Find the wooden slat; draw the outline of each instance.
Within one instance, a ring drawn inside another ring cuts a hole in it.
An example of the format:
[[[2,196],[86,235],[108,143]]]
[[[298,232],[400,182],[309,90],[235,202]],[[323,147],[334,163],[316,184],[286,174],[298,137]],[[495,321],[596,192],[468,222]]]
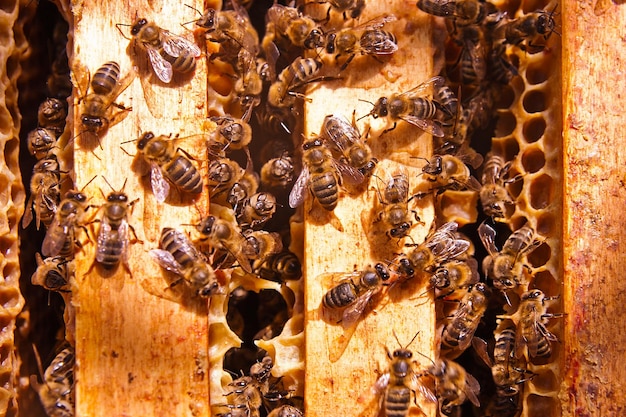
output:
[[[624,390],[625,372],[624,368],[626,337],[620,320],[624,311],[626,283],[620,276],[626,268],[623,207],[626,196],[624,169],[626,158],[623,145],[624,129],[623,110],[625,105],[626,89],[623,80],[626,69],[626,50],[623,46],[626,8],[607,2],[608,10],[600,16],[594,15],[592,1],[568,1],[562,3],[563,70],[564,180],[564,233],[563,237],[565,282],[564,301],[568,315],[565,321],[564,342],[565,373],[561,393],[564,416],[621,415],[626,405]]]
[[[306,341],[305,408],[307,417],[319,417],[333,415],[356,416],[361,414],[373,415],[378,404],[370,402],[369,393],[381,372],[386,372],[389,363],[385,348],[392,351],[400,347],[398,341],[405,346],[420,332],[409,348],[433,359],[435,316],[432,299],[418,295],[424,292],[424,283],[414,282],[387,297],[361,321],[340,359],[333,363],[331,358],[337,350],[343,331],[341,326],[327,323],[322,317],[322,299],[330,284],[320,281],[320,274],[331,272],[348,272],[391,259],[397,253],[405,249],[394,241],[382,239],[372,246],[363,227],[374,220],[372,209],[377,195],[371,188],[383,184],[374,178],[370,183],[369,192],[354,196],[343,193],[334,212],[344,230],[339,232],[316,202],[312,208],[310,198],[305,205],[305,323]],[[394,13],[399,19],[383,28],[398,35],[400,50],[382,65],[369,57],[357,57],[342,75],[346,78],[338,82],[326,82],[314,88],[308,96],[312,101],[305,104],[305,134],[307,138],[319,133],[325,116],[332,113],[351,119],[354,109],[359,117],[371,111],[371,105],[358,100],[375,101],[382,96],[411,89],[437,73],[433,66],[433,51],[430,18],[402,1],[368,2],[361,23],[385,13]],[[396,129],[380,137],[376,137],[384,128],[385,121],[366,118],[358,123],[361,130],[371,121],[373,135],[369,142],[374,154],[380,161],[377,173],[383,180],[403,163],[414,191],[421,161],[412,157],[428,157],[432,151],[432,142],[429,136],[417,128],[401,122]],[[432,202],[421,202],[417,211],[425,225],[415,225],[411,234],[415,242],[422,242],[434,217]],[[428,364],[428,360],[415,353],[415,360],[422,364]],[[434,416],[436,407],[432,404],[423,411]],[[409,415],[422,415],[415,406]]]
[[[208,209],[206,201],[180,205],[160,204],[156,202],[145,176],[140,180],[137,160],[125,153],[136,154],[136,143],[121,144],[150,130],[157,134],[186,136],[197,133],[206,113],[206,73],[203,60],[199,58],[195,75],[169,85],[152,83],[152,106],[148,108],[139,78],[117,99],[133,109],[122,123],[112,127],[101,141],[103,148],[85,149],[80,136],[75,141],[75,170],[77,189],[97,175],[96,179],[85,189],[91,204],[102,205],[104,195],[111,191],[103,177],[118,190],[126,181],[125,190],[131,200],[138,198],[130,222],[142,243],[130,246],[130,277],[121,266],[113,276],[102,277],[97,267],[87,274],[94,258],[95,242],[87,243],[76,259],[76,287],[72,295],[72,303],[76,309],[76,416],[210,416],[208,404],[209,383],[208,372],[208,326],[206,301],[188,297],[177,302],[156,296],[150,292],[162,292],[166,298],[175,298],[176,291],[166,289],[167,283],[160,268],[149,258],[148,251],[157,247],[161,228],[167,226],[190,230],[180,225],[198,222],[199,211]],[[107,60],[119,61],[124,75],[132,68],[129,56],[134,50],[115,27],[116,23],[132,24],[136,13],[175,33],[192,38],[191,32],[179,25],[198,17],[195,12],[179,3],[160,1],[145,3],[109,0],[73,3],[74,29],[73,69],[84,64],[92,73]],[[200,159],[204,159],[198,144],[183,142],[180,146]],[[74,113],[75,134],[79,133],[80,109]],[[148,67],[144,53],[137,61],[140,67]],[[185,2],[202,10],[202,2]],[[130,27],[121,28],[130,38]],[[152,113],[162,113],[162,117],[156,119]]]

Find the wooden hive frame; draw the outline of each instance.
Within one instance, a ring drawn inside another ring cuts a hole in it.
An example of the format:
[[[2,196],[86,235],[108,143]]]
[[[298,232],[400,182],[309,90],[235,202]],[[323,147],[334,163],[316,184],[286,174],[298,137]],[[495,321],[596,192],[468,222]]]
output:
[[[562,344],[564,368],[560,397],[563,415],[613,415],[626,406],[621,391],[624,371],[619,367],[625,335],[615,330],[626,284],[616,275],[625,268],[620,210],[624,196],[624,152],[621,146],[621,112],[624,94],[621,80],[626,60],[626,52],[620,45],[626,21],[626,9],[613,4],[605,14],[595,16],[592,2],[561,2],[563,129],[563,303],[566,313]],[[145,293],[140,283],[161,273],[146,260],[145,250],[134,244],[131,266],[134,278],[116,276],[105,279],[87,275],[94,249],[88,245],[77,266],[76,329],[78,367],[77,415],[211,415],[208,405],[209,379],[200,377],[208,365],[208,330],[207,307],[196,302],[190,309]],[[378,363],[383,368],[386,360],[383,345],[394,349],[393,329],[402,343],[410,341],[416,331],[409,321],[396,318],[403,310],[402,303],[387,305],[360,326],[340,363],[330,370],[334,389],[324,390],[330,380],[322,352],[339,335],[336,330],[320,327],[314,311],[322,290],[311,281],[326,268],[345,271],[371,262],[366,254],[347,263],[314,251],[314,245],[306,244],[307,304],[304,324],[307,332],[306,391],[307,415],[325,415],[343,405],[355,415],[355,398],[374,381]],[[119,142],[138,137],[142,130],[153,129],[163,133],[192,134],[203,128],[196,120],[206,116],[206,85],[199,81],[205,74],[200,60],[193,82],[155,94],[163,107],[187,106],[174,117],[155,120],[143,102],[144,92],[137,81],[119,99],[134,109],[124,121],[110,130],[102,145],[91,152],[76,151],[75,161],[77,186],[83,186],[97,172],[118,188],[128,175],[116,163],[130,159],[119,147]],[[73,3],[75,58],[93,70],[109,59],[117,59],[125,69],[131,67],[125,49],[128,44],[114,28],[114,23],[131,23],[135,6],[123,2],[89,3]],[[161,225],[150,218],[156,208],[148,190],[133,179],[125,188],[130,197],[141,196],[132,220],[147,248],[155,247]],[[180,18],[181,8],[153,3],[150,11],[139,8],[176,33],[180,22],[188,20],[188,14]],[[348,239],[358,236],[361,219],[346,220],[348,214],[357,212],[361,202],[347,202],[338,211]],[[314,103],[330,92],[320,87],[311,94],[312,104],[306,110],[310,126],[305,129],[307,134],[318,132],[322,117]],[[434,318],[428,318],[413,349],[429,354],[433,351]],[[373,85],[339,94],[333,91],[332,99],[350,101],[346,108],[354,108],[354,97],[378,98]],[[196,221],[194,210],[175,206],[171,213],[159,212],[160,219],[175,215],[180,223]],[[306,225],[305,240],[323,236],[334,241],[334,230],[311,223]],[[111,39],[107,58],[92,46],[94,39]],[[94,182],[88,189],[91,196],[101,195]],[[342,375],[351,360],[358,367]],[[374,358],[364,371],[362,357]],[[169,326],[167,318],[174,316],[181,318]],[[380,344],[367,337],[375,331]],[[358,246],[358,242],[347,240],[345,246]],[[418,79],[428,78],[427,69]],[[106,194],[106,186],[97,182]]]

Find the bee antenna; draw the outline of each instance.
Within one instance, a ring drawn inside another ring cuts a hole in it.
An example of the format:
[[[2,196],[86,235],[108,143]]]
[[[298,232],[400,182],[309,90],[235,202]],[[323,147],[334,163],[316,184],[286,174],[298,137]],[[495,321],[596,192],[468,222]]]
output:
[[[189,8],[190,8],[195,11],[201,16],[202,16],[202,11],[201,13],[198,9],[191,5],[185,3],[184,6],[188,7]],[[188,23],[195,22],[193,21],[189,22],[186,23]]]
[[[81,193],[92,181],[94,181],[97,176],[98,175],[93,175],[95,176],[91,178],[80,190]]]
[[[44,376],[44,372],[42,364],[40,355],[37,348],[35,344],[33,342],[32,347],[33,351],[37,365],[38,371],[41,378],[45,385],[46,382]]]
[[[124,38],[130,41],[132,38],[127,37],[121,29],[121,26],[129,27],[133,26],[131,24],[117,23],[115,25],[117,29]]]

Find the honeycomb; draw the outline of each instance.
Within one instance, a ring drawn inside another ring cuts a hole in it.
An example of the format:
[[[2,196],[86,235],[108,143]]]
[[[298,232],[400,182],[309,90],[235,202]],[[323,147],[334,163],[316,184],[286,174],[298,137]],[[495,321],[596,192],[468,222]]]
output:
[[[513,314],[519,303],[519,295],[531,288],[538,288],[550,296],[558,296],[562,290],[560,253],[562,160],[560,112],[560,46],[558,36],[552,36],[548,47],[540,53],[530,53],[511,48],[508,54],[515,55],[519,74],[505,90],[499,100],[495,130],[491,150],[511,162],[510,176],[517,179],[506,186],[516,202],[505,222],[512,232],[528,223],[535,229],[542,243],[521,261],[529,267],[529,280],[511,294],[511,306],[504,306],[505,316]],[[234,295],[240,290],[253,293],[278,292],[287,305],[290,316],[278,334],[266,340],[256,340],[256,345],[270,355],[275,363],[272,372],[294,399],[305,395],[305,322],[310,318],[305,308],[304,280],[288,281],[282,284],[254,279],[235,270],[225,272],[229,281],[227,291],[212,298],[209,306],[196,306],[200,313],[206,312],[208,318],[207,337],[210,344],[206,353],[196,352],[197,374],[207,372],[210,383],[210,409],[191,401],[194,415],[214,415],[225,412],[224,404],[232,402],[228,386],[243,369],[225,366],[225,358],[244,343],[232,316]],[[554,354],[546,361],[530,360],[529,369],[536,375],[524,384],[522,416],[533,416],[542,413],[559,414],[558,390],[563,366],[559,344],[553,344]],[[445,191],[436,202],[436,214],[430,213],[428,208],[420,207],[420,218],[436,217],[440,221],[455,221],[470,231],[479,217],[477,192],[468,191]],[[240,111],[232,106],[232,79],[226,75],[231,69],[207,61],[207,78],[208,116]],[[290,250],[305,260],[305,233],[321,233],[297,215],[290,220]],[[512,16],[520,16],[538,9],[551,10],[554,5],[523,1],[519,4],[497,4]],[[77,300],[66,296],[66,339],[73,344],[76,338],[71,316],[71,306],[82,306]],[[17,227],[24,200],[17,185],[10,193],[19,212],[11,214],[13,228]],[[152,224],[139,233],[147,248],[154,248],[158,228]],[[22,306],[22,300],[17,289],[12,289],[9,328]],[[83,151],[77,158],[91,167],[101,164]],[[137,107],[147,92],[135,89],[133,93],[133,107]],[[147,207],[134,214],[135,221],[140,222],[153,207]],[[548,325],[551,332],[560,335],[560,320],[554,320]],[[549,311],[557,313],[564,310],[558,299],[550,304]],[[419,226],[414,238],[418,243],[427,231],[426,227]],[[348,224],[344,233],[360,236],[360,223],[353,230]],[[137,128],[124,131],[124,138],[138,136]],[[149,284],[141,283],[144,289],[157,294],[160,290]],[[106,157],[124,158],[119,151],[108,153]],[[203,122],[200,128],[206,130],[215,128],[211,123]],[[83,172],[78,179],[82,185],[89,180]],[[389,333],[388,338],[380,342],[388,346],[393,340]],[[391,172],[392,168],[384,161],[380,166]],[[10,183],[21,183],[19,178],[10,177]],[[309,126],[320,126],[316,121],[308,120]],[[71,168],[74,162],[70,159],[64,167]],[[389,156],[390,151],[378,149],[380,153]],[[16,367],[12,365],[6,368],[13,374]],[[9,172],[20,172],[16,168],[9,166]],[[191,398],[203,398],[196,391]],[[386,73],[389,80],[394,78],[394,73]],[[472,415],[465,407],[462,415]],[[407,15],[415,16],[417,12],[412,9]],[[371,331],[376,328],[371,325],[363,331]],[[7,404],[12,393],[9,389],[6,399]],[[384,349],[380,348],[380,358],[384,358]],[[373,382],[362,380],[363,387]],[[200,108],[194,113],[204,116]],[[311,268],[307,273],[317,277]],[[84,257],[89,258],[94,254],[88,252]],[[78,277],[81,285],[87,281]],[[347,263],[358,262],[348,258]],[[15,143],[11,149],[17,153]],[[194,128],[187,127],[190,134]],[[12,274],[19,271],[13,267]]]

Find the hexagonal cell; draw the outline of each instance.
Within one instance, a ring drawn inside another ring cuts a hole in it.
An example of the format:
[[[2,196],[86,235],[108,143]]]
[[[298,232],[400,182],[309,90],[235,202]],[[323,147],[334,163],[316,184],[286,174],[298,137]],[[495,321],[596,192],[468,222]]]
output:
[[[539,140],[543,136],[546,129],[546,122],[542,115],[527,119],[524,123],[522,130],[524,140],[528,143],[533,143]]]
[[[554,392],[558,389],[559,385],[555,376],[552,372],[543,372],[534,376],[529,383],[534,389],[535,392],[544,393]]]
[[[557,397],[549,397],[532,394],[527,397],[523,408],[527,411],[526,415],[533,416],[543,415],[548,416],[552,415],[552,413],[558,405]]]
[[[513,88],[509,85],[504,85],[499,92],[499,96],[496,104],[496,108],[501,109],[508,109],[515,102],[516,98],[516,94]]]
[[[532,147],[525,150],[521,157],[522,164],[525,170],[530,173],[534,173],[538,171],[544,167],[545,163],[545,156],[542,150],[537,147]]]
[[[505,160],[509,161],[515,159],[519,152],[519,145],[517,141],[514,137],[510,137],[505,140],[503,144],[504,145],[502,153],[505,159]]]
[[[534,278],[531,284],[531,288],[537,288],[542,290],[546,294],[552,295],[553,294],[559,294],[562,290],[560,280],[558,280],[553,276],[551,272],[547,270],[543,270],[535,273]]]
[[[530,205],[537,210],[544,209],[549,206],[552,201],[553,191],[553,181],[552,177],[546,174],[543,174],[531,180],[529,192],[530,194]]]
[[[522,100],[522,104],[525,111],[529,113],[536,113],[541,112],[547,109],[547,102],[546,95],[543,91],[539,90],[530,90],[525,93]]]
[[[543,236],[552,236],[553,234],[556,221],[552,215],[548,213],[541,213],[537,219],[537,233]]]
[[[517,124],[516,118],[512,112],[508,111],[501,111],[498,115],[498,120],[496,125],[495,134],[496,137],[503,137],[509,135],[514,131]]]
[[[525,73],[526,79],[529,84],[534,85],[539,84],[544,82],[548,79],[550,70],[548,61],[544,60],[539,60],[529,64],[527,68]]]
[[[536,248],[530,253],[529,253],[527,257],[528,261],[532,267],[536,268],[547,264],[551,257],[552,252],[550,247],[547,243],[543,242]]]

